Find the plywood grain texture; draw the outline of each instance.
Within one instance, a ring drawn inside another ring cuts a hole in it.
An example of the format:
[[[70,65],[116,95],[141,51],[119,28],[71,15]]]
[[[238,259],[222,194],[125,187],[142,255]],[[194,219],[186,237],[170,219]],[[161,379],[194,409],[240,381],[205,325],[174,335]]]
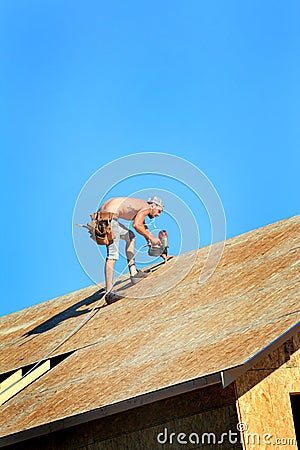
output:
[[[242,376],[236,381],[239,409],[242,422],[247,424],[248,428],[246,434],[257,434],[260,439],[259,447],[257,438],[255,444],[250,438],[244,447],[248,450],[257,449],[269,449],[271,445],[275,445],[276,437],[284,442],[288,439],[296,439],[292,412],[290,400],[290,393],[300,393],[300,333],[297,333],[293,338],[268,355]],[[271,444],[263,442],[263,437],[266,433],[272,435],[270,439]],[[297,448],[296,444],[292,445],[290,440],[289,446],[286,444],[278,445],[279,449],[282,445],[286,448]]]
[[[119,285],[127,297],[107,307],[98,309],[91,320],[55,352],[52,356],[74,351],[71,355],[2,406],[0,421],[0,437],[89,411],[215,373],[243,364],[273,342],[281,335],[299,323],[299,240],[300,215],[236,237],[226,241],[224,253],[217,269],[207,282],[199,284],[198,280],[208,253],[208,247],[178,256],[135,286],[128,289],[128,279],[124,279]],[[86,316],[100,297],[99,286],[92,286],[1,318],[0,327],[0,361],[1,373],[8,373],[38,361],[63,340]],[[189,273],[177,284],[178,275],[193,259],[194,263]],[[170,281],[174,280],[174,287],[170,287]]]

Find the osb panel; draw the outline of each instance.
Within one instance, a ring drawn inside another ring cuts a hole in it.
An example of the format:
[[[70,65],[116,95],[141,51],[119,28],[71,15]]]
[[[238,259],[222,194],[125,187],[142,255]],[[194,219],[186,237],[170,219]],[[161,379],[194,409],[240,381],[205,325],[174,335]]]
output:
[[[207,249],[200,249],[193,269],[178,286],[166,294],[148,298],[130,298],[136,296],[152,294],[154,289],[164,290],[166,280],[175,279],[185,265],[190,263],[190,256],[193,252],[182,255],[161,268],[144,281],[142,286],[138,285],[126,291],[130,296],[109,308],[104,308],[74,336],[54,353],[59,354],[96,342],[109,334],[113,324],[114,330],[121,319],[126,329],[131,328],[133,323],[137,326],[142,325],[157,314],[165,320],[177,314],[188,314],[194,311],[195,306],[201,307],[221,304],[228,299],[242,302],[245,296],[258,294],[259,300],[264,303],[269,291],[263,293],[262,289],[275,289],[274,304],[281,291],[289,295],[291,290],[297,293],[289,278],[292,270],[296,277],[298,266],[291,266],[299,260],[298,251],[288,251],[296,246],[299,226],[299,216],[244,235],[247,239],[239,237],[227,241],[221,262],[214,275],[203,285],[196,284],[203,266]],[[82,290],[5,317],[0,320],[1,354],[1,372],[7,372],[37,361],[58,344],[84,319],[101,295],[97,294],[98,288],[94,286]],[[103,323],[108,325],[109,330],[103,328]],[[134,315],[133,308],[139,308]]]
[[[240,410],[241,422],[247,423],[248,429],[246,434],[255,433],[260,437],[260,446],[255,445],[251,438],[246,444],[246,449],[269,449],[271,444],[263,443],[263,436],[267,433],[272,435],[271,441],[275,446],[275,438],[283,439],[295,438],[295,434],[290,399],[290,393],[300,393],[300,332],[295,336],[254,366],[254,367],[238,379],[236,383],[237,388],[238,404]],[[297,445],[290,445],[285,448],[297,448]]]
[[[299,322],[298,278],[299,274],[298,256],[300,216],[228,240],[221,262],[213,276],[204,284],[197,283],[208,249],[203,249],[180,256],[163,266],[139,284],[129,289],[127,297],[108,307],[97,309],[91,320],[53,354],[58,355],[72,350],[76,352],[3,406],[1,436],[130,398],[242,364]],[[1,374],[38,361],[57,345],[84,319],[100,297],[97,286],[82,290],[2,318],[0,331],[1,343],[0,354]],[[178,285],[163,295],[137,298],[154,289],[161,290],[189,263],[191,255],[197,257],[193,268]],[[123,289],[129,282],[126,278],[118,286]]]
[[[90,448],[91,449],[126,449],[131,450],[173,448],[181,448],[175,438],[175,444],[170,445],[170,442],[174,442],[174,436],[171,437],[171,433],[185,433],[187,437],[192,433],[197,433],[201,442],[202,434],[211,432],[216,435],[216,441],[220,439],[221,433],[228,433],[230,429],[235,432],[238,419],[235,404],[235,396],[233,386],[223,389],[220,385],[214,385],[203,389],[199,389],[189,393],[183,394],[164,400],[136,408],[127,412],[121,413],[62,431],[54,433],[48,436],[38,438],[10,447],[10,450],[24,450],[29,448],[33,450],[54,450],[58,448],[62,450]],[[213,448],[240,449],[240,445],[230,445],[224,439],[224,444],[219,446]],[[158,434],[163,432],[161,441],[167,440],[169,445],[163,445],[157,441]],[[198,449],[199,445],[184,445],[185,448]],[[212,448],[211,445],[205,445],[199,448]],[[208,438],[204,437],[206,444]]]

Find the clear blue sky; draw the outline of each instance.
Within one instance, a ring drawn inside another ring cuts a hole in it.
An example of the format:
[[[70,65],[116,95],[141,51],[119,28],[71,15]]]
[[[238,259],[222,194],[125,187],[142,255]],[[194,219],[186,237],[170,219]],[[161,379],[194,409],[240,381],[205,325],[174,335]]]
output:
[[[83,185],[100,167],[120,157],[141,152],[163,152],[185,158],[206,174],[217,190],[224,206],[227,222],[227,238],[299,213],[299,154],[300,2],[248,1],[125,1],[106,2],[93,0],[89,2],[46,0],[12,1],[0,5],[0,97],[2,173],[1,178],[1,315],[5,314],[92,284],[76,258],[72,238],[72,215],[76,200]],[[152,185],[147,178],[146,188]]]

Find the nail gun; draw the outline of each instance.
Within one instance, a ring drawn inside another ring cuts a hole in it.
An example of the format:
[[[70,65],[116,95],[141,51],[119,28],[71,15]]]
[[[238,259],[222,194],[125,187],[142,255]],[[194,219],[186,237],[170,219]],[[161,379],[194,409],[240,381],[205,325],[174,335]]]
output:
[[[160,239],[161,243],[160,245],[155,245],[149,244],[148,255],[151,256],[158,256],[167,255],[168,243],[168,235],[166,230],[160,230],[158,234],[158,238]]]

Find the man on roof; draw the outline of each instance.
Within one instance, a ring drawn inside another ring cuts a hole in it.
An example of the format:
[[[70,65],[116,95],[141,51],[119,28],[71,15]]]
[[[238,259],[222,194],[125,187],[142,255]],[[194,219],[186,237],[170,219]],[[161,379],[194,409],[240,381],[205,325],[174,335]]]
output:
[[[149,198],[147,202],[144,200],[136,198],[119,197],[109,199],[100,207],[99,211],[113,213],[112,226],[113,240],[111,244],[107,245],[107,256],[105,266],[106,302],[110,303],[121,297],[112,291],[114,270],[115,264],[119,257],[119,243],[121,238],[126,241],[126,255],[132,284],[135,284],[143,279],[147,274],[136,269],[134,258],[135,250],[135,234],[124,225],[118,221],[119,218],[129,221],[133,221],[132,225],[136,232],[143,236],[147,241],[153,245],[160,245],[160,239],[152,235],[145,223],[145,219],[147,216],[152,219],[160,215],[163,210],[163,201],[158,197],[154,196]]]

